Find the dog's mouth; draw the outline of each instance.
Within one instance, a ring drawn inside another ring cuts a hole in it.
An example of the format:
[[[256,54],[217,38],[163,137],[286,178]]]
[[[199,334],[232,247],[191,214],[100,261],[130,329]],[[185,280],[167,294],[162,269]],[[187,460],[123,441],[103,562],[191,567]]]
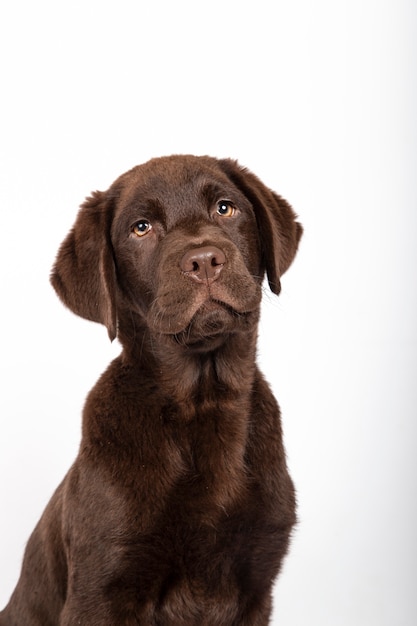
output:
[[[213,350],[223,344],[230,336],[242,330],[242,326],[247,327],[247,320],[252,312],[239,312],[231,306],[219,300],[211,299],[202,304],[194,314],[185,329],[173,335],[173,339],[179,344],[191,349],[201,351]]]
[[[232,289],[223,282],[217,281],[208,288],[198,288],[192,289],[193,284],[185,281],[183,289],[174,289],[169,285],[161,290],[150,307],[147,318],[149,328],[156,333],[169,336],[181,345],[189,347],[202,345],[205,350],[210,350],[214,344],[220,344],[233,334],[248,330],[252,325],[259,311],[261,292],[260,286],[253,281],[248,281],[246,278],[239,283],[236,279]]]

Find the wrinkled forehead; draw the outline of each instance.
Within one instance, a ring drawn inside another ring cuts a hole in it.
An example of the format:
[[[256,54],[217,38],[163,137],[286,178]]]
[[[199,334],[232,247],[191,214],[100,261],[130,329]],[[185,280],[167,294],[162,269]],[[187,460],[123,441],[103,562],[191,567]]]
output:
[[[137,167],[121,176],[115,183],[117,203],[116,216],[120,215],[121,212],[147,210],[151,207],[158,208],[164,211],[166,220],[176,222],[201,210],[202,206],[209,206],[221,199],[227,199],[240,203],[245,202],[245,198],[224,172],[217,166],[215,160],[211,160],[197,157],[168,157],[153,160]]]

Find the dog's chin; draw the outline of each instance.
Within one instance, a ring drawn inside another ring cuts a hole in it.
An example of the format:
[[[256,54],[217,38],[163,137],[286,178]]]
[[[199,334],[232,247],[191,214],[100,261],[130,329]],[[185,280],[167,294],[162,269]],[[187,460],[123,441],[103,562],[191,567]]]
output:
[[[174,334],[173,338],[176,343],[181,345],[188,349],[198,352],[209,352],[217,349],[227,342],[231,335],[241,331],[243,326],[247,327],[246,321],[249,314],[243,313],[239,313],[227,305],[223,303],[215,301],[209,301],[202,305],[196,312],[184,330]]]

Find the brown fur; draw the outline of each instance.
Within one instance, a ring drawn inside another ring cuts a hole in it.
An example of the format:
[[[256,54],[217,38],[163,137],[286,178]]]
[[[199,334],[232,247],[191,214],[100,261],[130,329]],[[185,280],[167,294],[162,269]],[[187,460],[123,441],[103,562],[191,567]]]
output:
[[[62,301],[75,313],[106,326],[111,340],[118,336],[123,348],[89,394],[84,408],[82,438],[78,458],[53,496],[28,543],[19,582],[0,618],[0,626],[136,626],[263,626],[269,623],[272,585],[285,555],[295,517],[294,489],[287,471],[278,406],[255,363],[257,330],[263,276],[266,271],[272,292],[280,292],[280,277],[293,261],[302,229],[289,205],[234,161],[192,156],[175,156],[152,160],[122,175],[106,192],[96,192],[83,204],[74,225],[58,253],[51,280]],[[153,226],[146,235],[135,235],[135,225],[146,218]]]

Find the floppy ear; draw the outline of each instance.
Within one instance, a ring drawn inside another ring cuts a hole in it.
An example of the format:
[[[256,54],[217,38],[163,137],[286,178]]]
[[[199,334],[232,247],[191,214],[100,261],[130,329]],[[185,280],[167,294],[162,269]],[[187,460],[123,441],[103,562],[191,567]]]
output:
[[[51,275],[51,282],[58,295],[65,305],[75,313],[87,319],[104,324],[107,328],[110,340],[115,339],[117,332],[116,303],[116,285],[115,268],[110,237],[110,229],[112,214],[112,209],[105,193],[96,191],[82,204],[74,225],[60,247]]]
[[[270,288],[274,293],[279,294],[281,289],[280,278],[289,267],[294,259],[303,230],[301,225],[296,220],[296,215],[287,201],[269,189],[252,173],[247,169],[240,166],[236,161],[225,159],[219,161],[220,166],[230,179],[250,201],[254,208],[261,240],[262,254]]]

